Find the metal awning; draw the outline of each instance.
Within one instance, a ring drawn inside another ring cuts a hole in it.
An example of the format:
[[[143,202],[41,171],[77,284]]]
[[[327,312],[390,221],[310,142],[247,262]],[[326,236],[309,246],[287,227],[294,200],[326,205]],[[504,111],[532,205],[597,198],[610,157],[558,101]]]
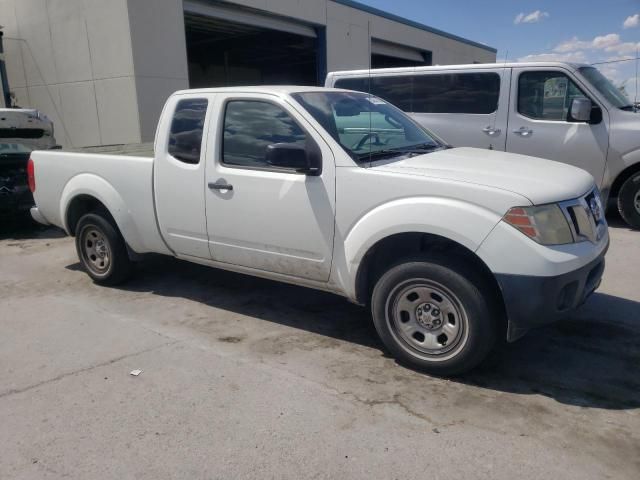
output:
[[[424,62],[425,58],[420,50],[376,39],[371,39],[371,50],[372,54],[384,55],[390,57],[398,58],[418,62]]]
[[[231,22],[267,29],[276,30],[299,35],[314,38],[318,37],[313,27],[281,17],[262,13],[258,11],[241,7],[233,7],[204,1],[192,0],[186,0],[183,3],[184,12],[187,13],[214,18]]]

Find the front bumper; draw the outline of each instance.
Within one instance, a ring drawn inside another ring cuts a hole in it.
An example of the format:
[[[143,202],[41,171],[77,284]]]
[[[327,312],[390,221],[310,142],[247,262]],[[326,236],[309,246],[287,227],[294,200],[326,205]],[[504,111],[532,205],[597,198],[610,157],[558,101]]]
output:
[[[579,306],[599,287],[605,266],[605,255],[609,245],[607,245],[594,260],[580,268],[563,274],[549,277],[505,274],[496,274],[496,278],[501,289],[508,319],[507,340],[511,342],[521,337],[531,328],[553,322],[562,318]]]

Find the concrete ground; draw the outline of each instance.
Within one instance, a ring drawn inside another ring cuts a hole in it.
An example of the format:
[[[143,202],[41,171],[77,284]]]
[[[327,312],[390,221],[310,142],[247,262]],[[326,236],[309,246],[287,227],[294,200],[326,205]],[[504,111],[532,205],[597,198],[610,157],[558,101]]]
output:
[[[366,311],[332,295],[201,267],[168,258],[153,257],[140,266],[135,279],[120,288],[96,287],[79,268],[72,240],[51,229],[4,233],[0,242],[0,479],[37,479],[41,478],[116,479],[380,478],[385,479],[640,479],[640,232],[631,232],[615,220],[603,287],[570,320],[535,331],[506,349],[491,365],[463,378],[448,380],[429,377],[398,366],[381,348]],[[136,378],[128,373],[136,368],[144,371]]]

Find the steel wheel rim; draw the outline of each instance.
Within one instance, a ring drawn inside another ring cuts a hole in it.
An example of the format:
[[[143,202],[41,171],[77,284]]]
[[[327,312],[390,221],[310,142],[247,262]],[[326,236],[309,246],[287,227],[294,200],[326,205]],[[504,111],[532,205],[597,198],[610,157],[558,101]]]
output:
[[[95,275],[102,276],[107,274],[111,266],[112,255],[109,243],[103,232],[94,226],[87,226],[82,231],[80,237],[80,243],[82,256],[85,264]]]
[[[640,214],[640,189],[636,191],[634,198],[634,206],[637,213]]]
[[[397,286],[390,294],[387,301],[387,322],[394,337],[405,350],[412,354],[439,361],[451,358],[466,344],[468,333],[468,318],[460,300],[453,292],[440,283],[431,280],[421,279],[411,279]]]

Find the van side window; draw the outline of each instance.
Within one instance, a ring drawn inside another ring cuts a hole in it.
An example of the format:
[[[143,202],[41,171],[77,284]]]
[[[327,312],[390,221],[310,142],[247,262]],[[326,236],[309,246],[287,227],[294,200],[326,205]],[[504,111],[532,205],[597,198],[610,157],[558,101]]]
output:
[[[421,113],[452,113],[475,114],[489,114],[497,111],[500,88],[500,77],[497,73],[487,72],[478,73],[416,74],[396,76],[371,77],[370,88],[368,78],[345,78],[335,81],[335,87],[360,91],[378,96],[388,101],[406,112]]]
[[[200,160],[204,124],[208,103],[207,99],[194,98],[181,100],[177,104],[174,113],[171,125],[169,138],[168,153],[178,160],[190,164],[198,164]]]
[[[587,98],[572,80],[562,73],[555,71],[533,71],[521,73],[518,80],[518,112],[523,115],[534,119],[558,121],[567,121],[569,109],[574,98]]]
[[[413,112],[420,113],[451,113],[474,114],[489,114],[497,111],[500,88],[500,76],[496,73],[486,72],[478,73],[462,73],[440,74],[418,75],[414,76],[413,95]]]
[[[369,78],[346,78],[340,79],[335,82],[335,87],[358,91],[374,95],[384,99],[401,109],[405,111],[412,111],[412,87],[413,81],[411,76],[384,76],[382,77],[372,77],[369,82]]]
[[[222,142],[222,159],[223,163],[236,166],[251,167],[268,167],[266,160],[266,152],[269,145],[279,143],[296,144],[304,148],[306,138],[306,134],[290,115],[280,107],[271,103],[255,100],[232,100],[227,103],[224,118],[224,133]]]

